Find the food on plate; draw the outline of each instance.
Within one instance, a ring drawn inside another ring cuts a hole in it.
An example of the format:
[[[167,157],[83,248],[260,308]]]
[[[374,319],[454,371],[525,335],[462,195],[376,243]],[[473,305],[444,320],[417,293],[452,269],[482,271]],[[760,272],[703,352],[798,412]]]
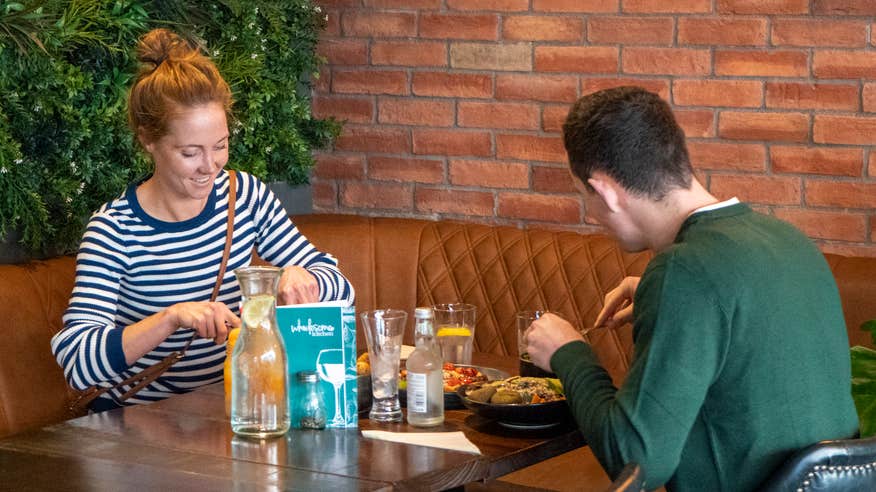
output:
[[[455,392],[461,386],[478,382],[486,382],[488,379],[481,371],[474,367],[468,366],[459,366],[452,363],[444,363],[443,370],[444,392],[449,393]],[[399,389],[406,389],[406,381],[407,371],[403,368],[400,372]]]
[[[532,404],[545,403],[565,399],[562,386],[559,380],[554,378],[543,378],[514,376],[503,380],[488,382],[481,385],[474,386],[466,390],[466,397],[470,400],[482,403],[501,404]]]
[[[357,359],[356,367],[358,375],[370,374],[371,370],[370,367],[370,363],[368,355],[368,352],[363,352]]]

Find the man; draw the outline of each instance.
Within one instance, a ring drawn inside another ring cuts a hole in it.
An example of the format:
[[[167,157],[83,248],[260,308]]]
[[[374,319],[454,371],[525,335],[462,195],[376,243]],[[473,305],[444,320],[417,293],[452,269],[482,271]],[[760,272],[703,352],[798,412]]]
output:
[[[574,416],[593,452],[612,477],[629,461],[642,465],[649,490],[665,484],[668,490],[753,490],[793,452],[819,440],[852,437],[859,424],[850,392],[849,348],[841,305],[833,276],[821,253],[800,231],[780,220],[757,213],[735,199],[720,202],[693,177],[683,134],[666,102],[639,87],[623,87],[601,91],[581,98],[572,108],[562,129],[574,179],[581,181],[587,215],[604,226],[628,252],[650,249],[656,254],[641,278],[628,278],[607,295],[595,325],[611,327],[633,321],[635,352],[626,381],[617,389],[575,327],[557,316],[547,315],[534,322],[525,334],[529,354],[538,366],[559,374]]]

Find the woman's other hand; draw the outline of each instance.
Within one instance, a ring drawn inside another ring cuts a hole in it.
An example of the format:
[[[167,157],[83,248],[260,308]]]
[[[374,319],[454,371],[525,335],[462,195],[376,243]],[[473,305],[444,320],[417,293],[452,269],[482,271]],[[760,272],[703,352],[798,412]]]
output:
[[[279,283],[278,292],[279,296],[278,301],[279,305],[285,305],[311,303],[319,301],[319,286],[315,276],[302,267],[296,266],[284,267]]]
[[[632,322],[633,318],[633,301],[636,290],[641,277],[625,277],[619,285],[607,293],[604,300],[604,306],[598,315],[594,324],[594,328],[598,328],[602,326],[609,328],[615,328],[626,323]]]

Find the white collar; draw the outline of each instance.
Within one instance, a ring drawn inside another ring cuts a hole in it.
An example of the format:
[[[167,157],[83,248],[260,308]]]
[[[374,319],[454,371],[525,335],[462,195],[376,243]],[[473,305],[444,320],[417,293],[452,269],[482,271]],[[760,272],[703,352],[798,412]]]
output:
[[[705,206],[697,209],[690,213],[692,215],[696,213],[710,211],[726,207],[740,203],[739,199],[737,197],[733,197],[733,198],[720,202]]]

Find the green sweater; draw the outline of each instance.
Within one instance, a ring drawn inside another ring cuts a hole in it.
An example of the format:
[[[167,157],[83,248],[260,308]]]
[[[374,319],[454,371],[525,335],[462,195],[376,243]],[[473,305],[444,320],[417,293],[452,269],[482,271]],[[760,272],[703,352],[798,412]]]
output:
[[[674,244],[651,260],[638,286],[634,301],[634,357],[624,384],[617,390],[589,346],[582,342],[572,342],[558,349],[550,363],[564,384],[573,414],[593,452],[612,477],[629,461],[643,465],[648,489],[666,484],[668,490],[753,491],[794,451],[819,440],[851,437],[859,426],[851,395],[849,347],[843,314],[834,278],[822,254],[801,232],[784,222],[752,211],[747,205],[739,204],[692,215],[684,222]]]

